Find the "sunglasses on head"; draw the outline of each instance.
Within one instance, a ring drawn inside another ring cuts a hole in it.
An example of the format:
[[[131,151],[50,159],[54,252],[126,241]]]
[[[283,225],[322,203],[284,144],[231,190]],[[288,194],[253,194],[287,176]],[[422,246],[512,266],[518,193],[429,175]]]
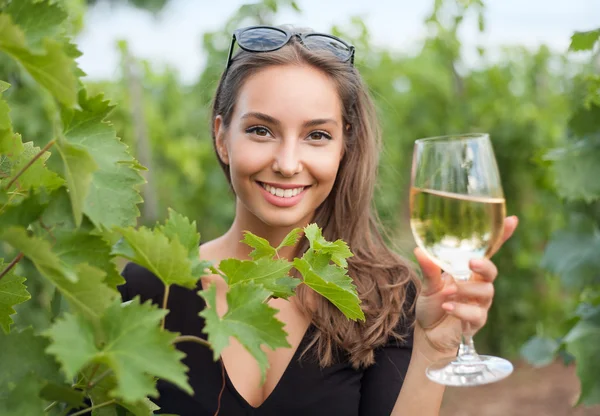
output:
[[[227,62],[226,70],[230,67],[232,59],[234,46],[236,42],[240,48],[248,52],[270,52],[280,49],[288,43],[292,37],[296,37],[304,47],[310,50],[324,50],[332,53],[343,62],[350,61],[353,65],[355,48],[349,44],[335,36],[321,33],[303,33],[293,32],[283,29],[271,26],[253,26],[235,30],[232,39]]]

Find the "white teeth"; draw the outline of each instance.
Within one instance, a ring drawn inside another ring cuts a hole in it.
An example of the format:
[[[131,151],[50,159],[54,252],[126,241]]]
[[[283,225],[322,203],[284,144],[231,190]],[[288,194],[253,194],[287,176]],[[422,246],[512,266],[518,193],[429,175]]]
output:
[[[303,187],[291,189],[286,189],[276,188],[271,186],[267,184],[262,183],[263,188],[264,188],[273,195],[275,195],[279,197],[288,198],[296,196],[302,192],[305,188]]]

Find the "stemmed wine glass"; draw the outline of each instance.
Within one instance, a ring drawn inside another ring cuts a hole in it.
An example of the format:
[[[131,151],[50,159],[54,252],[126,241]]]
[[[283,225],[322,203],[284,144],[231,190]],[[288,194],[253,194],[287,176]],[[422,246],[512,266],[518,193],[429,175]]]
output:
[[[502,242],[505,213],[505,201],[498,169],[490,139],[488,134],[459,134],[419,139],[415,142],[412,169],[412,179],[410,196],[411,216],[411,228],[417,244],[431,260],[452,276],[459,284],[470,279],[469,260],[479,258],[490,257]],[[451,386],[473,386],[499,381],[512,373],[513,367],[509,361],[498,357],[480,355],[475,351],[469,324],[463,321],[463,334],[458,356],[438,361],[428,367],[427,375],[432,381]]]

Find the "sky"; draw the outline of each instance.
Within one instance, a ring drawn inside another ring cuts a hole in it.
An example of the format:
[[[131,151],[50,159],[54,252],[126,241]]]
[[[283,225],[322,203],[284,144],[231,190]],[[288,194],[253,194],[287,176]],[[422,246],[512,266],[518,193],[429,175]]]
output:
[[[158,68],[166,64],[178,69],[183,82],[195,82],[203,67],[202,33],[218,30],[235,10],[250,0],[172,0],[158,16],[127,6],[111,6],[104,3],[87,11],[85,30],[78,36],[77,43],[84,54],[78,61],[90,79],[109,79],[118,76],[118,58],[116,42],[121,39],[127,40],[133,55],[148,60]],[[465,60],[476,64],[475,46],[480,44],[493,51],[504,45],[520,44],[533,49],[544,43],[557,52],[566,52],[572,32],[595,29],[600,26],[600,0],[486,0],[486,29],[483,34],[478,32],[475,17],[466,20],[460,33],[465,49]],[[282,12],[276,19],[275,24],[287,23],[302,27],[310,27],[317,31],[328,32],[333,25],[347,26],[352,16],[361,16],[368,26],[374,43],[401,52],[409,53],[417,51],[427,33],[423,21],[431,11],[434,0],[296,0],[303,12],[299,14],[290,11]]]

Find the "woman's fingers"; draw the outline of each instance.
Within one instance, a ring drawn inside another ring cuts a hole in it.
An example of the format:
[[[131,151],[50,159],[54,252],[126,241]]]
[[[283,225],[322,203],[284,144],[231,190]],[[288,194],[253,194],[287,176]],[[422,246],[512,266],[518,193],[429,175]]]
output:
[[[414,251],[415,256],[423,272],[424,281],[423,294],[428,295],[438,292],[444,287],[444,279],[442,279],[442,272],[439,266],[438,266],[426,255],[424,251],[417,247]]]
[[[504,219],[504,227],[502,239],[502,242],[495,247],[490,256],[490,257],[494,255],[502,246],[513,234],[517,227],[519,222],[518,216],[511,216]]]
[[[483,327],[487,319],[487,308],[475,304],[471,304],[456,302],[446,302],[442,304],[442,308],[449,314],[454,316],[462,321],[469,323],[471,328],[474,332]]]
[[[475,303],[483,307],[488,308],[491,306],[494,294],[494,287],[492,283],[486,282],[469,281],[463,283],[455,284],[456,288],[453,292],[452,296],[450,300],[465,303]]]
[[[476,280],[481,280],[489,282],[493,282],[498,274],[498,270],[496,266],[492,261],[488,259],[483,258],[481,259],[474,259],[470,261],[470,267],[473,272],[475,272]]]

